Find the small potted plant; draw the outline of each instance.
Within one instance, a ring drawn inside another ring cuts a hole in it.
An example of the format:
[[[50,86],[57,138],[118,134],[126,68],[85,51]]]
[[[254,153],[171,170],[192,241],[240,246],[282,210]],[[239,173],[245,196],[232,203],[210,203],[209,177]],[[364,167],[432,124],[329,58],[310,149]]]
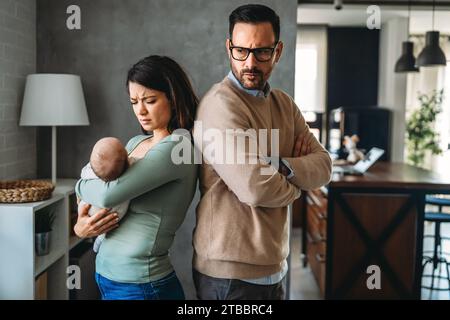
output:
[[[55,218],[55,208],[52,206],[47,208],[39,210],[35,215],[35,248],[37,256],[41,256],[45,255],[49,253],[50,243],[50,235],[52,230],[52,226]]]

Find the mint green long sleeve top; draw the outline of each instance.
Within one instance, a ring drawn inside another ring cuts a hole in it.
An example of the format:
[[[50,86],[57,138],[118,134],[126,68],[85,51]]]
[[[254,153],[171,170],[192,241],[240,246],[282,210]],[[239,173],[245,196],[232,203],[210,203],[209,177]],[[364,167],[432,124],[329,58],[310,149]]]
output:
[[[161,279],[173,271],[168,252],[174,238],[176,231],[182,223],[195,192],[197,177],[197,167],[192,159],[189,164],[175,164],[171,157],[173,147],[179,142],[170,138],[175,135],[170,135],[151,148],[144,157],[135,163],[118,179],[107,183],[97,179],[82,179],[77,182],[75,189],[78,196],[86,202],[98,207],[109,208],[131,199],[127,213],[119,223],[119,227],[107,233],[96,258],[96,272],[111,280],[126,283],[145,283]],[[126,147],[129,155],[140,142],[150,137],[141,135],[133,138],[129,141]],[[193,147],[189,144],[191,154],[193,159]]]

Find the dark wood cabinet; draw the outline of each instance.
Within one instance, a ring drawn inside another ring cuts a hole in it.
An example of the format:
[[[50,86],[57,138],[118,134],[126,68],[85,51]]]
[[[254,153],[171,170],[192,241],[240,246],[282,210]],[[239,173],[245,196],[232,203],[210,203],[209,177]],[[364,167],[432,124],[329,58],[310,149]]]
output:
[[[426,194],[441,193],[450,193],[450,178],[425,170],[402,164],[386,163],[378,163],[363,176],[350,176],[334,175],[326,189],[304,192],[302,198],[303,208],[306,213],[304,220],[303,253],[311,269],[325,299],[419,299],[420,295],[423,236],[424,200]],[[378,267],[381,284],[381,288],[374,288],[368,285],[370,265]]]
[[[319,190],[309,192],[305,195],[307,203],[306,210],[306,223],[307,227],[306,238],[307,244],[306,257],[310,264],[311,269],[318,284],[322,295],[324,295],[325,289],[325,273],[326,251],[327,207],[327,200],[324,195],[320,190]]]

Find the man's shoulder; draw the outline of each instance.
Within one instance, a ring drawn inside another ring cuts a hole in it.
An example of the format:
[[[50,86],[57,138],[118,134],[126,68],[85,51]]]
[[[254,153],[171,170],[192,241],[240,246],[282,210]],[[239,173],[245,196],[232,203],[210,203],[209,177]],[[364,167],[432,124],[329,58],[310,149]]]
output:
[[[282,90],[277,88],[273,88],[270,92],[271,96],[276,99],[281,99],[285,102],[293,103],[293,99],[289,94]]]
[[[198,114],[202,114],[205,112],[209,113],[213,112],[214,113],[218,112],[222,113],[224,112],[241,113],[243,110],[240,103],[241,99],[237,89],[234,88],[229,79],[225,78],[224,80],[220,82],[213,85],[203,97],[200,102],[198,109]]]
[[[290,110],[291,111],[295,113],[300,110],[296,104],[295,104],[294,100],[289,94],[284,91],[280,89],[272,89],[270,94],[273,101],[275,101],[275,105],[286,112]],[[274,103],[271,104],[274,105]]]
[[[237,97],[237,93],[234,89],[233,86],[228,78],[226,77],[220,82],[213,85],[206,93],[201,100],[201,102],[206,100],[213,99],[223,99],[227,100],[234,97],[235,98]]]

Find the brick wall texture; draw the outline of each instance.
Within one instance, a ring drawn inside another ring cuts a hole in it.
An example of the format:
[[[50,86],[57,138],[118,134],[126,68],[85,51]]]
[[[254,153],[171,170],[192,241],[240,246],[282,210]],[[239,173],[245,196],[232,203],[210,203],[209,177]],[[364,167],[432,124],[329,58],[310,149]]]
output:
[[[35,178],[36,174],[36,127],[20,127],[19,124],[21,107],[26,78],[27,74],[36,73],[36,0],[0,0],[0,179],[18,179]]]

